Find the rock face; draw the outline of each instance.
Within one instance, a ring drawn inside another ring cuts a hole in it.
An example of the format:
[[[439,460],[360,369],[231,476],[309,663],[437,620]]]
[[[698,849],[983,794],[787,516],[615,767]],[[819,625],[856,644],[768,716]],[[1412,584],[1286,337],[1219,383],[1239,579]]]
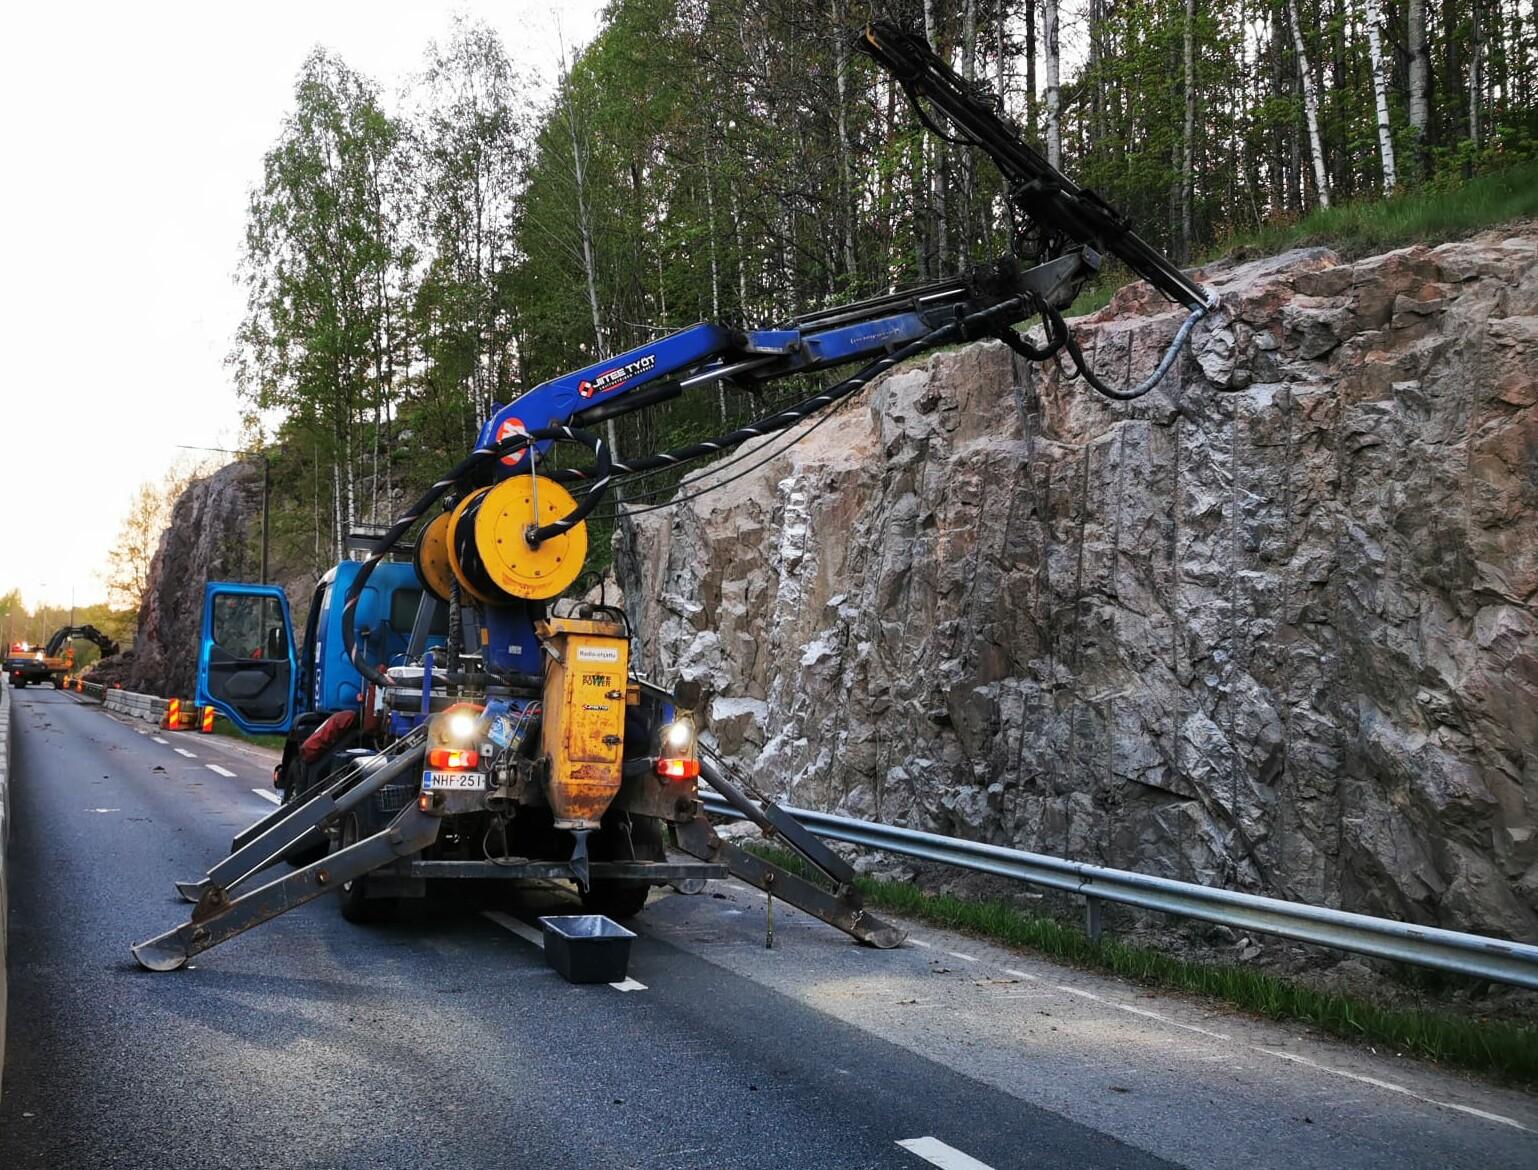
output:
[[[126,688],[162,696],[191,697],[195,691],[196,658],[205,583],[210,580],[259,580],[259,547],[253,538],[261,506],[261,470],[254,462],[233,463],[206,477],[192,482],[177,500],[151,565],[148,584],[139,615],[135,645],[118,671]]]
[[[759,471],[689,504],[637,518],[626,588],[655,678],[699,678],[719,747],[793,803],[1137,870],[1530,940],[1538,934],[1538,231],[1530,225],[1435,248],[1416,247],[1349,264],[1318,248],[1206,273],[1222,300],[1161,388],[1124,405],[989,342],[937,354],[888,375]],[[1182,315],[1137,285],[1076,327],[1093,367],[1114,384],[1153,368]]]

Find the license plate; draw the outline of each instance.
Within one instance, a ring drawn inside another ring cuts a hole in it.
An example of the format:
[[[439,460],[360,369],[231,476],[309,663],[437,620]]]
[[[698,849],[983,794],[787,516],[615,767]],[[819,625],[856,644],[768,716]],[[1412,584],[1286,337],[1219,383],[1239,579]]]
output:
[[[483,773],[448,771],[427,771],[423,773],[422,790],[484,790],[487,783],[487,776]]]

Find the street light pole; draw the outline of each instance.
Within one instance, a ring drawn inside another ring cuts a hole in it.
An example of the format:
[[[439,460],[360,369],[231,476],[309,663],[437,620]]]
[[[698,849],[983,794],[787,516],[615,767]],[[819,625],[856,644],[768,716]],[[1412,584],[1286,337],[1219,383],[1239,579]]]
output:
[[[262,460],[262,517],[260,559],[260,584],[267,584],[269,576],[270,489],[270,459],[265,449],[253,452],[202,446],[178,445],[179,449],[208,451],[232,454],[247,458],[254,455]]]
[[[260,583],[264,585],[268,584],[269,552],[269,544],[270,462],[267,455],[264,450],[261,454],[263,467],[261,556]]]

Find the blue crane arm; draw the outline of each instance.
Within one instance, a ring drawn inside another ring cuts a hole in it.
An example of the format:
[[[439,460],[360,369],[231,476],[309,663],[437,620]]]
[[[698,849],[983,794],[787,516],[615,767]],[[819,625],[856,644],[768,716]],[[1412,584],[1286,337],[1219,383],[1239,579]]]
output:
[[[1022,274],[1012,266],[981,269],[967,276],[811,314],[774,328],[739,330],[705,321],[536,386],[507,405],[496,408],[478,435],[477,448],[486,448],[522,431],[566,424],[584,426],[676,396],[686,390],[724,380],[749,385],[875,358],[926,336],[945,321],[1030,293],[1056,300],[1093,270],[1097,258],[1089,251],[1074,254],[1067,262]],[[521,450],[503,457],[500,475],[511,474],[524,458]],[[1022,309],[1017,320],[1031,315]]]

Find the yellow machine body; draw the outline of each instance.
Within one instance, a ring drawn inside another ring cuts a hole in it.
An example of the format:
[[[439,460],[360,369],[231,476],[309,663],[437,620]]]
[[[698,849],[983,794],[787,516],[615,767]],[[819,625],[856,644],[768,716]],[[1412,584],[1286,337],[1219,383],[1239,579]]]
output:
[[[551,652],[547,665],[543,693],[542,750],[550,762],[548,800],[558,829],[594,829],[620,789],[623,769],[624,729],[628,680],[628,642],[620,623],[553,617],[536,625],[536,633]]]

